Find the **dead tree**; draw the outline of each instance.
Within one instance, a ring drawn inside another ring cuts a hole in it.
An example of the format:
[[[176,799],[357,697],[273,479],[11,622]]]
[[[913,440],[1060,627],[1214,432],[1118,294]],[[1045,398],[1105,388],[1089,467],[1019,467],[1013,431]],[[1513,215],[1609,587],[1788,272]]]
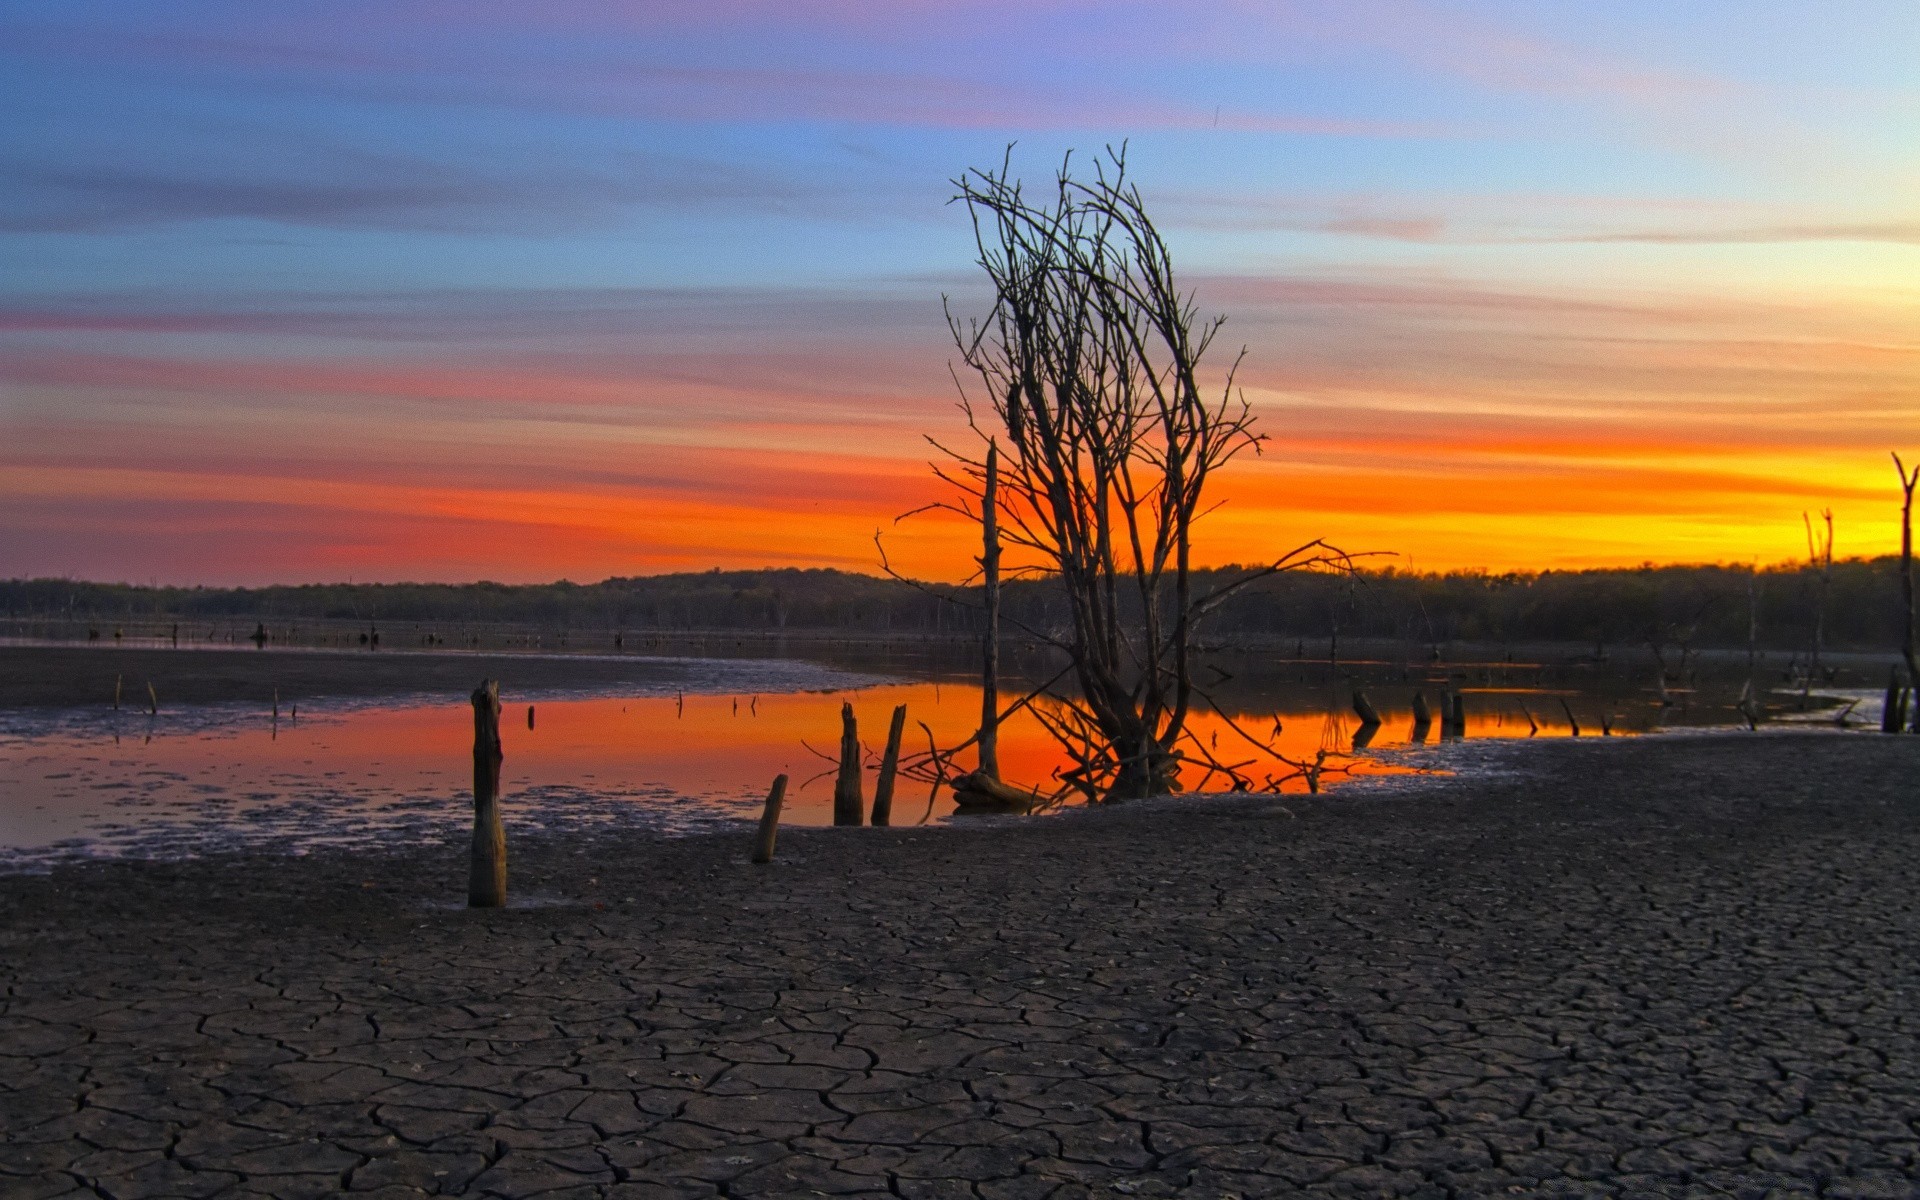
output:
[[[1824,621],[1826,604],[1831,584],[1833,540],[1833,515],[1830,508],[1822,511],[1824,527],[1817,534],[1809,513],[1803,512],[1803,522],[1806,528],[1810,570],[1813,574],[1813,618],[1809,647],[1809,660],[1803,687],[1802,709],[1810,708],[1811,688],[1820,681],[1824,643]]]
[[[1920,463],[1909,472],[1898,454],[1892,455],[1899,476],[1903,493],[1901,516],[1901,574],[1903,609],[1901,654],[1906,670],[1907,686],[1920,686],[1920,664],[1916,664],[1915,625],[1915,583],[1912,561],[1912,512],[1915,489],[1920,482]],[[1920,711],[1920,704],[1916,704],[1916,711]]]
[[[989,438],[984,467],[980,503],[983,549],[979,562],[983,588],[984,626],[982,637],[982,713],[978,736],[978,772],[987,778],[997,780],[1000,774],[997,752],[999,716],[998,685],[1000,626],[1000,540],[997,517],[998,465],[998,444]]]
[[[972,220],[979,260],[994,288],[994,306],[981,321],[948,320],[961,357],[985,391],[980,407],[962,387],[962,406],[977,447],[937,446],[948,458],[935,472],[958,489],[959,499],[934,505],[983,524],[991,518],[1021,571],[1055,576],[1069,602],[1070,632],[1039,635],[1066,652],[1075,684],[1029,710],[1077,760],[1065,778],[1090,796],[1112,800],[1176,790],[1187,717],[1196,697],[1191,662],[1197,625],[1236,589],[1280,570],[1347,563],[1345,556],[1315,539],[1203,596],[1192,587],[1193,534],[1213,472],[1262,441],[1230,367],[1209,382],[1201,368],[1222,319],[1200,320],[1191,298],[1176,287],[1169,250],[1126,174],[1124,147],[1097,161],[1091,179],[1074,177],[1069,157],[1044,197],[1030,198],[1005,161],[998,170],[970,172],[954,182]]]

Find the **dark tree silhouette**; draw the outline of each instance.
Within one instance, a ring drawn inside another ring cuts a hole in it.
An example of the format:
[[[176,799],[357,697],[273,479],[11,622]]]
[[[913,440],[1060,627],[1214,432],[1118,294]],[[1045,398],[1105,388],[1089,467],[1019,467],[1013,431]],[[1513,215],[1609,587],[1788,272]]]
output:
[[[1009,168],[970,172],[954,181],[972,220],[979,262],[994,287],[994,306],[982,320],[948,319],[962,360],[978,379],[985,402],[977,405],[962,385],[962,405],[978,448],[939,447],[949,458],[935,469],[961,496],[941,506],[980,522],[993,510],[1016,573],[1042,574],[1056,581],[1066,600],[1071,625],[1064,635],[1029,629],[1067,652],[1075,688],[1055,692],[1032,710],[1076,762],[1066,781],[1103,800],[1177,791],[1180,760],[1199,745],[1184,730],[1196,693],[1191,664],[1197,628],[1210,612],[1255,580],[1297,567],[1347,567],[1347,557],[1316,539],[1200,593],[1194,586],[1193,540],[1214,472],[1263,441],[1229,366],[1211,386],[1203,381],[1202,363],[1224,319],[1199,320],[1193,300],[1176,286],[1169,250],[1126,174],[1124,147],[1096,160],[1091,178],[1074,176],[1070,156],[1042,199],[1031,198]],[[998,455],[989,504],[989,455]]]

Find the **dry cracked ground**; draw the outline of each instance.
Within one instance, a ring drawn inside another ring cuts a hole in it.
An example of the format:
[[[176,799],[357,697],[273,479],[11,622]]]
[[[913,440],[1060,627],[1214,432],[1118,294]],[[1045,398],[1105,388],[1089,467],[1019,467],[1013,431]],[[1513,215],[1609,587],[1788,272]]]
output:
[[[772,867],[744,862],[745,834],[664,841],[633,834],[514,843],[514,886],[548,903],[494,914],[460,911],[460,852],[87,866],[0,881],[0,1194],[15,1200],[62,1196],[910,1197],[1015,1200],[1101,1196],[1915,1195],[1920,1158],[1918,739],[1762,734],[1532,746],[1494,778],[1428,780],[1400,793],[1169,803],[1083,816],[945,830],[789,831]]]

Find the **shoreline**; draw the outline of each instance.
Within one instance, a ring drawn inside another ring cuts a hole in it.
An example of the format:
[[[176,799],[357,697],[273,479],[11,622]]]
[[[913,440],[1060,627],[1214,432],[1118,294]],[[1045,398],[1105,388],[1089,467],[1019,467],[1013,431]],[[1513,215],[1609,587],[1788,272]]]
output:
[[[1908,1015],[1920,981],[1920,806],[1911,789],[1920,740],[1785,733],[1535,742],[1512,773],[1428,778],[1417,788],[1128,806],[1049,821],[884,830],[784,830],[773,866],[748,866],[746,830],[672,840],[619,833],[524,837],[509,846],[510,891],[544,903],[492,913],[463,910],[464,844],[403,852],[93,864],[0,879],[1,1060],[0,1191],[49,1197],[96,1184],[116,1194],[235,1186],[275,1195],[555,1194],[616,1197],[1291,1195],[1537,1191],[1703,1195],[1787,1186],[1836,1194],[1904,1194],[1919,1167],[1920,1057]]]

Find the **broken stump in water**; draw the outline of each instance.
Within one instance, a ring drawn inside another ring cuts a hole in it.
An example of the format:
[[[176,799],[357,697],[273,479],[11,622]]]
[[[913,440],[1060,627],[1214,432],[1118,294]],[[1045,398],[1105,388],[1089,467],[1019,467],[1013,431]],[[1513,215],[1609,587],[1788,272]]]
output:
[[[870,824],[876,827],[890,826],[890,813],[907,710],[907,705],[901,704],[893,710],[888,737],[877,780]]]
[[[499,730],[500,706],[497,681],[487,679],[470,695],[474,713],[474,816],[469,879],[469,907],[503,907],[506,902],[506,852],[503,827],[499,807],[499,783],[503,754]]]
[[[840,751],[839,768],[834,791],[834,825],[839,826],[861,826],[864,816],[864,801],[862,793],[862,772],[856,720],[850,703],[843,703],[842,716],[843,727]]]

